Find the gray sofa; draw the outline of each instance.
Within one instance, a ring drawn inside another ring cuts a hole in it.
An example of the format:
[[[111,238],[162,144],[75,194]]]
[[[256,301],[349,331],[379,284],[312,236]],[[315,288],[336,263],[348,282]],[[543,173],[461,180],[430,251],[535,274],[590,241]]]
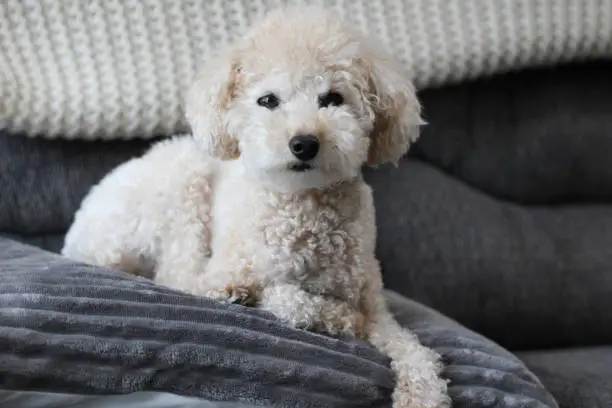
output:
[[[428,124],[421,139],[398,168],[366,170],[367,179],[374,186],[379,226],[379,248],[390,303],[400,322],[416,332],[424,343],[442,353],[455,407],[587,408],[612,407],[612,206],[612,95],[609,81],[612,62],[593,62],[518,72],[421,92]],[[284,327],[270,316],[239,306],[227,306],[176,292],[118,272],[74,263],[56,254],[77,207],[87,190],[114,166],[144,151],[152,141],[108,142],[60,141],[32,139],[0,130],[0,407],[23,407],[42,401],[64,405],[76,398],[82,406],[171,407],[279,406],[284,407],[388,407],[393,380],[385,357],[353,339],[333,339]]]

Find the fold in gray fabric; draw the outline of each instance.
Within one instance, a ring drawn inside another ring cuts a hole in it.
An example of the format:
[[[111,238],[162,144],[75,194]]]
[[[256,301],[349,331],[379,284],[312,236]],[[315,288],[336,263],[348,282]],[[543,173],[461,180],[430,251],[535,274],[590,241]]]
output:
[[[612,206],[608,204],[547,207],[518,205],[499,200],[471,187],[431,165],[413,159],[405,161],[398,169],[387,169],[369,173],[367,178],[374,186],[378,231],[378,251],[387,287],[433,308],[512,350],[569,347],[577,345],[612,344],[612,272]]]
[[[140,391],[156,391],[220,401],[291,408],[390,407],[390,396],[394,382],[388,359],[366,343],[350,339],[337,339],[286,327],[267,313],[234,305],[228,305],[176,292],[143,279],[104,269],[80,264],[35,248],[0,238],[0,389],[65,392],[79,394],[123,394]],[[389,292],[389,302],[399,321],[414,330],[424,343],[443,354],[447,367],[443,375],[451,381],[450,392],[457,408],[552,408],[558,406],[535,376],[513,355],[495,344],[429,309]]]

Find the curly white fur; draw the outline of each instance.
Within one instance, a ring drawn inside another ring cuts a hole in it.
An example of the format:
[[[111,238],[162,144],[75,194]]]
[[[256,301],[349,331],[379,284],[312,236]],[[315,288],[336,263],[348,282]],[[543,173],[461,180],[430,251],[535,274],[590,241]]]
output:
[[[420,106],[411,83],[392,59],[335,15],[317,8],[275,10],[210,65],[196,82],[187,102],[187,115],[194,133],[158,143],[142,157],[131,160],[111,172],[85,199],[68,234],[62,254],[79,260],[149,276],[164,285],[197,294],[255,305],[269,311],[292,326],[334,334],[350,334],[366,339],[390,357],[398,382],[393,396],[395,408],[437,408],[450,406],[446,382],[439,376],[441,365],[438,354],[420,344],[413,334],[399,326],[388,310],[382,292],[382,280],[375,252],[376,229],[371,188],[361,179],[361,166],[397,162],[418,135]],[[307,171],[294,171],[296,158],[289,149],[289,139],[298,134],[317,135],[321,148]],[[341,94],[345,102],[321,107],[320,98],[331,91]],[[271,93],[277,96],[279,105],[271,110],[257,103],[259,97]]]

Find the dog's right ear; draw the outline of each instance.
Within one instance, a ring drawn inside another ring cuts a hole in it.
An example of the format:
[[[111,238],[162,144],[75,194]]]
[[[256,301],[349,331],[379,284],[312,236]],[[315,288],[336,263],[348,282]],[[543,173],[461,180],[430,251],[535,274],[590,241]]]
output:
[[[232,50],[223,54],[215,56],[205,67],[203,71],[199,74],[187,95],[185,109],[186,117],[190,125],[195,138],[211,156],[226,160],[238,157],[239,153],[238,144],[235,138],[227,132],[227,114],[230,104],[235,96],[238,79],[240,72],[240,64],[236,53]]]

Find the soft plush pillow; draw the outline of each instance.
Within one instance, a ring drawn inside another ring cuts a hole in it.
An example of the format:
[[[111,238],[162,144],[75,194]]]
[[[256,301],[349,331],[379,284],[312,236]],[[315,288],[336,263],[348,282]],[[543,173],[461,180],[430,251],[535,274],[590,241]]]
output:
[[[156,391],[220,401],[293,408],[390,407],[390,396],[394,381],[388,359],[366,343],[347,338],[337,339],[284,326],[267,313],[235,305],[227,305],[173,291],[143,279],[104,269],[75,263],[67,259],[5,239],[0,239],[0,351],[3,363],[0,367],[0,388],[19,391],[59,392],[77,394],[125,394],[140,391]],[[424,344],[441,353],[447,366],[443,375],[450,380],[450,392],[457,408],[497,407],[502,408],[557,408],[556,403],[534,375],[514,356],[497,345],[427,308],[390,292],[388,300],[400,323],[414,330]]]

